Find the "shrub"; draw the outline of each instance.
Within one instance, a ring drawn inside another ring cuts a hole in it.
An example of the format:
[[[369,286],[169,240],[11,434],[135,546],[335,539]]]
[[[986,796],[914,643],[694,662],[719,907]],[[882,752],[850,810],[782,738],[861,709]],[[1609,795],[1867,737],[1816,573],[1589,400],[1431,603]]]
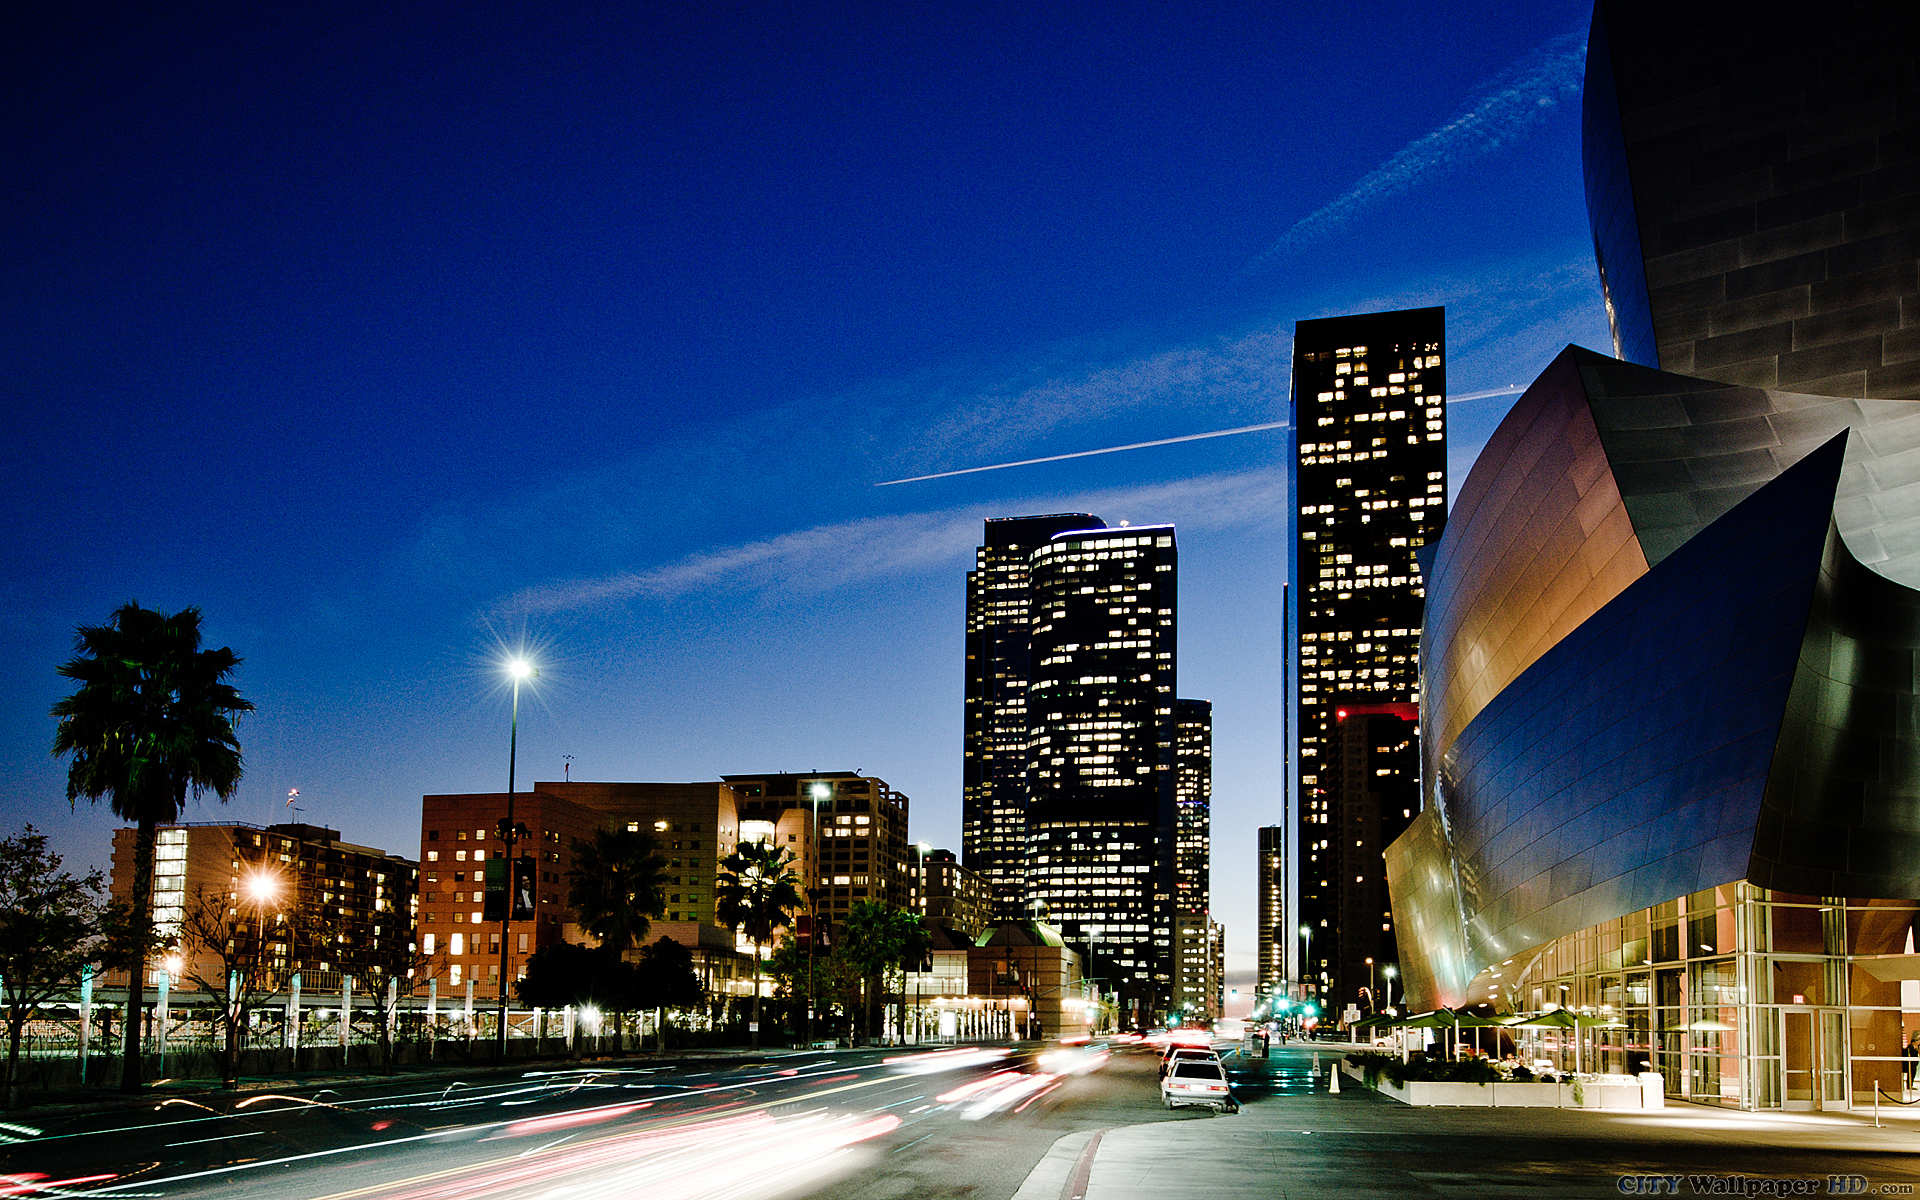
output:
[[[1553,1075],[1537,1075],[1523,1066],[1493,1063],[1483,1058],[1473,1057],[1453,1061],[1416,1055],[1403,1064],[1396,1055],[1377,1052],[1356,1052],[1348,1055],[1345,1060],[1361,1071],[1368,1085],[1377,1088],[1379,1079],[1383,1075],[1397,1086],[1412,1082],[1464,1082],[1480,1084],[1507,1081],[1556,1081]]]

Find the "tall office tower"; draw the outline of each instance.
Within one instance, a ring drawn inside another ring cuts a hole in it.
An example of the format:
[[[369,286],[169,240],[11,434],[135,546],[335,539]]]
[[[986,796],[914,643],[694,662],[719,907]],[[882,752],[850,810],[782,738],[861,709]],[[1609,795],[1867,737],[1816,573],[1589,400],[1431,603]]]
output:
[[[995,893],[997,917],[1014,920],[1027,915],[1025,877],[1028,744],[1027,684],[1030,676],[1031,598],[1031,555],[1056,532],[1101,527],[1105,522],[1086,513],[987,519],[982,544],[976,551],[976,568],[968,574],[966,625],[966,670],[963,736],[963,808],[962,857],[966,866],[980,875]]]
[[[1175,701],[1175,794],[1176,799],[1175,906],[1187,913],[1206,913],[1210,908],[1210,810],[1211,792],[1212,706],[1210,701],[1181,699]]]
[[[1174,1004],[1192,1014],[1209,1010],[1211,990],[1208,985],[1208,936],[1210,889],[1211,702],[1179,698],[1175,703],[1175,809],[1174,899],[1176,924]]]
[[[1258,829],[1257,926],[1256,932],[1257,958],[1256,997],[1287,996],[1287,968],[1288,950],[1294,935],[1287,917],[1287,871],[1284,851],[1286,830],[1281,826],[1265,826]]]
[[[1421,806],[1418,741],[1418,709],[1413,704],[1353,704],[1338,709],[1329,771],[1344,823],[1335,827],[1330,851],[1342,884],[1336,926],[1348,935],[1334,940],[1340,957],[1333,963],[1332,976],[1339,983],[1326,994],[1337,1010],[1355,1004],[1370,1012],[1380,1009],[1379,999],[1363,1000],[1360,989],[1377,986],[1378,968],[1400,963],[1383,860],[1387,845],[1408,827]]]
[[[1616,356],[1644,365],[1732,384],[1853,398],[1920,399],[1920,240],[1913,234],[1920,193],[1920,69],[1914,57],[1912,13],[1878,0],[1841,0],[1803,21],[1762,20],[1749,4],[1710,0],[1675,5],[1642,0],[1600,0],[1589,35],[1583,117],[1583,156],[1588,207]]]
[[[1295,526],[1290,571],[1297,614],[1298,873],[1303,985],[1308,991],[1345,1000],[1356,983],[1338,964],[1392,953],[1376,921],[1359,928],[1342,927],[1348,888],[1374,886],[1385,867],[1377,860],[1361,871],[1347,871],[1337,840],[1354,819],[1347,806],[1373,804],[1366,796],[1344,797],[1336,791],[1331,767],[1337,710],[1345,704],[1418,704],[1418,656],[1424,589],[1416,553],[1441,535],[1447,501],[1444,342],[1444,311],[1438,307],[1298,322],[1296,326],[1291,423],[1296,454],[1290,485]],[[1382,845],[1406,825],[1381,815]]]
[[[1171,525],[1081,530],[1057,534],[1033,553],[1031,667],[1027,711],[1030,724],[1027,893],[1074,944],[1096,941],[1100,963],[1115,979],[1125,1024],[1149,1024],[1171,1004],[1173,967],[1177,554]]]

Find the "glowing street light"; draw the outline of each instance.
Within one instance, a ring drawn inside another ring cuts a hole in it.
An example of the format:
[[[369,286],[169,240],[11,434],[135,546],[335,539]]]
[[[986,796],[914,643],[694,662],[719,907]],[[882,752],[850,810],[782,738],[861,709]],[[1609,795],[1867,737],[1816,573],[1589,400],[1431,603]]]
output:
[[[278,874],[263,867],[249,872],[242,884],[243,890],[256,909],[256,939],[254,945],[254,970],[264,973],[266,957],[264,933],[264,921],[267,908],[276,901],[282,891],[282,881]]]
[[[515,901],[514,846],[518,830],[514,822],[515,772],[517,757],[517,712],[521,684],[538,675],[537,669],[523,656],[515,655],[506,662],[505,670],[512,682],[512,702],[510,724],[509,785],[507,794],[506,813],[501,832],[505,847],[504,860],[506,893],[501,918],[500,948],[498,1045],[500,1062],[506,1058],[510,978],[509,971],[510,924]]]
[[[807,894],[808,908],[808,935],[807,940],[808,958],[806,1024],[806,1041],[809,1046],[813,1043],[813,1024],[815,1000],[815,949],[819,934],[817,895],[821,877],[819,855],[819,807],[821,802],[831,796],[833,787],[825,782],[816,780],[807,787],[812,809],[810,829],[810,883]]]
[[[1392,1006],[1391,991],[1393,980],[1397,974],[1397,968],[1391,964],[1382,967],[1382,972],[1387,980],[1385,994],[1386,1006],[1387,1010],[1391,1011]]]
[[[271,903],[278,895],[281,887],[278,876],[269,870],[262,869],[249,873],[244,885],[248,896],[258,907]]]
[[[1302,924],[1298,930],[1303,940],[1302,977],[1303,981],[1307,978],[1310,967],[1310,953],[1312,930],[1308,924]]]

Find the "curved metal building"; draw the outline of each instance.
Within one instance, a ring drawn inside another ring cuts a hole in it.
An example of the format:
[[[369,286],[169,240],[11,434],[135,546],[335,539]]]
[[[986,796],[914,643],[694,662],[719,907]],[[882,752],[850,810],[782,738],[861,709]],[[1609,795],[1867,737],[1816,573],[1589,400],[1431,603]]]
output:
[[[1568,348],[1516,404],[1468,478],[1432,560],[1423,655],[1424,813],[1388,854],[1410,998],[1441,1005],[1484,999],[1515,955],[1620,915],[1734,881],[1817,896],[1920,897],[1920,471],[1920,405],[1805,396],[1696,380]]]

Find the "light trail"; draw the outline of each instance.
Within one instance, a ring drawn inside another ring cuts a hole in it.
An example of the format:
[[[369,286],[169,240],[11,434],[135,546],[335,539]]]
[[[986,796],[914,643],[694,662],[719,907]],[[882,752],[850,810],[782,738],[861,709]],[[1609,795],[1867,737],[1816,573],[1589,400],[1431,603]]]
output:
[[[266,1168],[452,1137],[461,1134],[502,1134],[528,1118],[514,1118],[474,1124],[455,1125],[406,1136],[225,1165],[158,1178],[148,1178],[87,1190],[86,1195],[109,1195]],[[721,1092],[753,1087],[775,1077],[761,1076],[731,1084],[684,1089],[677,1094],[652,1098],[652,1103],[691,1098],[707,1099]],[[810,1102],[834,1095],[885,1084],[899,1086],[901,1081],[888,1072],[866,1080],[847,1083],[805,1097]],[[384,1193],[388,1188],[444,1177],[448,1172],[434,1172],[411,1180],[383,1183],[337,1194],[328,1200],[338,1200]],[[794,1097],[774,1098],[730,1113],[729,1118],[761,1113],[770,1108],[794,1103]],[[682,1124],[664,1124],[653,1129],[698,1128],[715,1122],[709,1119]],[[499,1157],[484,1165],[502,1166],[523,1159],[520,1154]],[[674,1121],[685,1121],[687,1117],[714,1112],[728,1105],[701,1109],[692,1114],[676,1114]],[[880,1063],[857,1066],[856,1071],[881,1071]],[[595,1112],[611,1106],[596,1106],[575,1112]],[[603,1140],[578,1144],[581,1149],[599,1144]],[[607,1138],[620,1139],[629,1133],[613,1133]]]

